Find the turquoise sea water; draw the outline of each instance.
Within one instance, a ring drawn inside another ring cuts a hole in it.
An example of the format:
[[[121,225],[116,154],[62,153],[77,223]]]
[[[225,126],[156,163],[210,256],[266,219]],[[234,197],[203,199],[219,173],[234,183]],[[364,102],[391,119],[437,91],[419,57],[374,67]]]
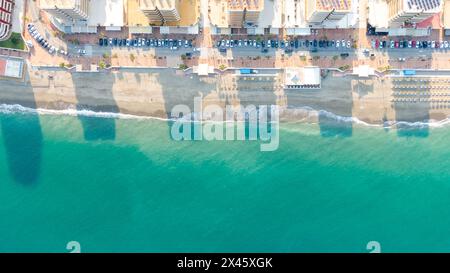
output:
[[[450,127],[403,131],[355,125],[343,128],[317,124],[282,124],[279,150],[272,152],[260,152],[258,142],[193,141],[181,142],[170,140],[168,122],[159,120],[119,119],[13,113],[3,113],[0,117],[0,250],[18,252],[66,252],[67,241],[79,241],[83,252],[229,252],[366,252],[367,241],[379,241],[383,252],[450,251]]]

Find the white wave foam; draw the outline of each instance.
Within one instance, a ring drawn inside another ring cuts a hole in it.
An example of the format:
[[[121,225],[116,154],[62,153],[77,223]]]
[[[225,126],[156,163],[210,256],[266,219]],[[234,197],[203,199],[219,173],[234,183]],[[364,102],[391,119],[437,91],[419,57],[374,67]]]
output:
[[[294,122],[302,122],[315,123],[308,120],[311,118],[317,118],[320,116],[324,116],[335,121],[354,124],[371,127],[394,128],[406,128],[417,129],[430,127],[437,128],[445,126],[450,124],[450,117],[439,121],[433,120],[420,121],[416,122],[396,121],[387,121],[382,124],[372,124],[361,120],[356,117],[341,116],[325,110],[317,110],[308,106],[292,108],[286,108],[280,109],[280,115],[286,113],[294,116],[299,114],[305,116],[300,120],[290,120]],[[164,118],[149,116],[143,116],[110,112],[105,112],[82,109],[72,109],[56,110],[40,108],[35,109],[16,104],[0,104],[0,113],[6,114],[23,113],[29,114],[50,115],[82,116],[103,118],[126,119],[147,119],[165,121],[172,121],[177,120],[174,118]],[[229,123],[234,121],[225,121]]]
[[[370,123],[361,120],[356,117],[342,116],[336,114],[325,110],[318,110],[308,106],[292,108],[284,108],[283,111],[290,115],[294,115],[294,116],[299,114],[305,117],[301,120],[306,120],[312,117],[317,118],[321,116],[324,116],[328,118],[337,122],[349,123],[354,124],[371,127],[393,128],[397,128],[401,127],[402,129],[407,128],[416,129],[425,128],[429,127],[436,128],[442,127],[450,124],[450,116],[442,120],[433,120],[433,119],[422,121],[413,122],[401,121],[387,121],[382,124]]]
[[[27,107],[17,104],[0,104],[0,113],[6,114],[21,113],[31,114],[48,115],[54,115],[77,116],[95,117],[102,118],[125,119],[152,119],[165,121],[172,120],[170,119],[162,118],[150,116],[142,116],[127,114],[120,113],[95,111],[91,110],[83,109],[72,109],[56,110],[40,108],[35,109]]]

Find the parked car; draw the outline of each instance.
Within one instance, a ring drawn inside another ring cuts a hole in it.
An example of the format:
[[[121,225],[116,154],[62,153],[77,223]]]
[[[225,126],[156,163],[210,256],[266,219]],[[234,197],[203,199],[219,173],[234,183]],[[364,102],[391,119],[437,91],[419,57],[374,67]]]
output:
[[[390,42],[390,48],[394,48],[395,47],[395,43],[392,39]]]
[[[347,48],[351,48],[351,42],[349,39],[347,42]],[[384,46],[386,44],[385,40],[384,42]]]
[[[101,37],[99,40],[99,46],[103,46],[103,40]]]

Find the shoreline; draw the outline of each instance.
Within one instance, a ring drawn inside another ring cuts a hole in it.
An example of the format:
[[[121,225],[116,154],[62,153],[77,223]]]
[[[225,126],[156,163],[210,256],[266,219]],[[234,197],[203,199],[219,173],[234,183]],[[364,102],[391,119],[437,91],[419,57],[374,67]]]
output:
[[[144,115],[139,115],[127,113],[98,111],[91,109],[77,109],[71,108],[61,109],[39,108],[34,108],[19,104],[10,104],[0,103],[0,114],[4,114],[25,113],[43,115],[56,115],[76,117],[88,117],[99,118],[148,120],[167,121],[173,121],[176,119]],[[304,108],[294,109],[303,111],[311,117],[323,114],[335,120],[337,124],[349,124],[370,127],[390,129],[397,129],[396,126],[401,125],[410,129],[427,127],[432,128],[439,128],[450,124],[450,117],[442,120],[435,120],[433,119],[413,122],[403,121],[393,121],[382,123],[369,123],[354,117],[340,116],[324,110],[317,110],[306,107]],[[314,125],[319,123],[313,118],[309,119],[307,118],[300,120],[292,118],[292,116],[284,116],[285,118],[280,118],[280,125],[293,124],[309,124]],[[200,121],[203,123],[222,122],[204,119]],[[228,120],[223,123],[230,122],[236,123],[243,121],[241,120]]]
[[[202,97],[202,107],[214,104],[223,108],[227,105],[235,106],[262,105],[279,105],[281,121],[316,123],[328,119],[347,120],[351,119],[358,123],[363,123],[373,126],[383,126],[387,124],[443,123],[450,118],[450,107],[442,107],[434,108],[431,102],[407,103],[393,103],[394,86],[390,79],[382,79],[374,78],[361,80],[353,77],[344,77],[331,74],[322,79],[322,88],[318,90],[287,90],[282,87],[283,73],[270,76],[240,77],[228,74],[203,78],[192,74],[186,74],[175,69],[169,69],[162,71],[124,71],[113,73],[73,73],[62,71],[29,71],[25,82],[0,81],[0,104],[13,105],[17,104],[33,109],[64,112],[80,110],[167,120],[173,107],[182,104],[194,110],[194,98]]]

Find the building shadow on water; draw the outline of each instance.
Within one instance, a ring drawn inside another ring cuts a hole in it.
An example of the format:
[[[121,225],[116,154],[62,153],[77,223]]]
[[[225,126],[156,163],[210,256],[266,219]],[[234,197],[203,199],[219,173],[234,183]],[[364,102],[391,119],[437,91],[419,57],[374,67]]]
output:
[[[3,141],[5,147],[7,162],[10,174],[13,180],[18,183],[24,185],[32,185],[38,182],[41,170],[43,138],[39,116],[37,113],[29,112],[21,113],[19,109],[13,109],[12,113],[2,113],[0,116],[0,123]],[[5,80],[1,84],[2,94],[11,93],[20,94],[21,100],[10,101],[0,98],[0,104],[15,104],[19,103],[23,106],[35,109],[36,105],[34,94],[31,86],[27,80],[25,83]]]
[[[78,111],[78,117],[83,127],[85,140],[89,141],[102,140],[115,140],[116,136],[116,119],[106,114],[103,118],[92,115],[91,111],[107,113],[119,113],[120,110],[115,101],[112,90],[115,79],[114,74],[107,72],[93,72],[91,73],[73,73],[72,78],[77,100],[78,101],[76,107]]]
[[[173,139],[171,129],[174,122],[171,118],[171,113],[173,108],[178,105],[184,105],[188,107],[192,113],[195,111],[195,104],[194,99],[199,97],[204,98],[214,91],[217,86],[213,78],[201,78],[195,74],[187,73],[174,69],[167,68],[169,69],[154,71],[157,75],[157,80],[161,87],[164,103],[165,112],[163,117],[168,119],[167,123],[168,125],[168,133],[170,138]],[[194,130],[193,129],[194,124],[192,122],[191,131],[191,139],[193,139]]]
[[[393,94],[393,105],[395,112],[396,127],[398,136],[403,137],[429,137],[429,127],[428,122],[430,118],[430,111],[432,95],[434,91],[434,85],[436,85],[432,79],[428,78],[402,77],[397,78],[392,78]]]
[[[272,118],[270,110],[270,107],[277,105],[277,98],[276,94],[277,88],[280,88],[279,83],[275,75],[262,75],[254,74],[252,75],[237,75],[232,78],[233,82],[232,86],[234,86],[240,106],[247,109],[250,106],[255,106],[258,112],[258,114],[263,106],[267,107],[267,114],[262,111],[262,115],[266,114],[268,122],[267,124],[267,128],[262,128],[259,120],[256,128],[256,136],[260,141],[261,139],[260,131],[266,129],[268,134],[277,133],[272,130]],[[250,123],[247,115],[245,122],[245,138],[250,139]],[[245,114],[250,115],[250,112]]]

